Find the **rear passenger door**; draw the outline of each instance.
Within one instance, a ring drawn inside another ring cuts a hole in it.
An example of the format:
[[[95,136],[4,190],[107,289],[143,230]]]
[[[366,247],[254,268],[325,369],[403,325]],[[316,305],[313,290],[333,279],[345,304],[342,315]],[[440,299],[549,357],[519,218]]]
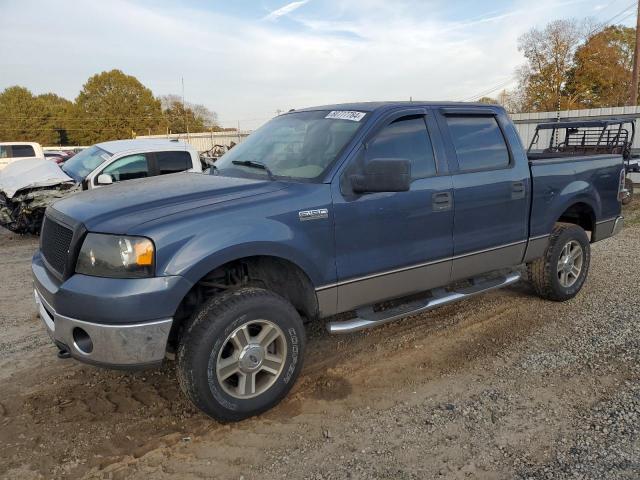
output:
[[[439,121],[447,147],[447,152],[452,174],[454,193],[454,211],[452,280],[464,279],[496,269],[513,266],[521,262],[525,251],[528,232],[530,177],[528,163],[521,148],[510,149],[510,145],[520,146],[517,134],[504,114],[498,110],[486,109],[445,109],[438,110]]]
[[[453,219],[451,179],[444,164],[437,161],[442,156],[437,153],[442,151],[436,125],[424,109],[396,112],[385,117],[376,124],[360,146],[350,157],[346,167],[340,174],[340,182],[332,185],[334,219],[335,225],[338,311],[344,311],[387,299],[400,297],[447,283],[450,275]],[[403,158],[411,161],[412,182],[409,191],[357,194],[352,191],[349,179],[352,174],[362,171],[363,165],[376,158]]]

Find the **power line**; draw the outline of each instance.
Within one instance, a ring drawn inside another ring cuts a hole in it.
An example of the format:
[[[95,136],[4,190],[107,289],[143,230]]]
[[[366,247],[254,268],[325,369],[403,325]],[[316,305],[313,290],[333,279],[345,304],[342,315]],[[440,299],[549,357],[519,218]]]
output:
[[[489,88],[482,90],[482,91],[471,96],[466,97],[458,101],[466,102],[474,100],[480,98],[489,94],[495,91],[505,87],[514,81],[515,76],[511,76],[506,80],[499,83]]]
[[[626,13],[632,8],[637,7],[637,3],[633,2],[611,17],[587,34],[587,38],[596,33],[598,30],[602,30],[611,24],[615,20],[621,22],[635,15],[635,11],[630,13],[621,18],[617,18]],[[514,80],[515,76],[511,76],[508,80],[504,81],[473,95],[460,100],[458,101],[466,102],[478,99],[505,87]],[[610,2],[609,5],[614,2]]]
[[[602,22],[605,26],[609,24],[613,21],[619,16],[625,13],[632,8],[637,6],[636,2],[632,2],[632,3],[619,12],[615,15],[609,19],[603,22]]]
[[[616,14],[608,19],[600,23],[589,32],[586,35],[587,38],[591,37],[596,34],[603,30],[610,25],[617,19],[617,22],[621,22],[628,18],[634,14],[634,12],[622,18],[618,19],[616,18],[625,13],[637,5],[636,2],[633,2]]]

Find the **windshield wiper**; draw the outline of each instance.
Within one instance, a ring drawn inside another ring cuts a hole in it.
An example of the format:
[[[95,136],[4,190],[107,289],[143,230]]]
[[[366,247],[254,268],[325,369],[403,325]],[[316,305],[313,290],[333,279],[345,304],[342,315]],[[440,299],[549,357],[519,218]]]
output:
[[[237,165],[264,170],[267,174],[270,180],[275,180],[274,176],[270,169],[263,163],[249,160],[234,160],[230,163]]]

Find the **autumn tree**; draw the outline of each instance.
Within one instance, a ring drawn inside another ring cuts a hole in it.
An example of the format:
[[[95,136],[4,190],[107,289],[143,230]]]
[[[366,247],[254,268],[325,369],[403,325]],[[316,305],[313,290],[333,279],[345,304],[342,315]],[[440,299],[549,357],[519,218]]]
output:
[[[119,70],[110,70],[90,77],[75,101],[74,138],[77,143],[90,144],[106,140],[130,138],[137,134],[162,133],[162,114],[160,102],[154,97],[152,92],[133,76],[127,75]]]
[[[635,29],[622,26],[610,26],[589,37],[585,43],[576,50],[574,57],[574,65],[568,72],[566,89],[568,94],[575,98],[579,108],[590,108],[624,106],[628,99],[632,75],[633,57],[635,42]]]
[[[200,132],[208,130],[217,126],[217,115],[202,105],[185,102],[177,95],[167,95],[160,98],[166,129],[173,133]]]
[[[559,107],[566,110],[575,106],[575,98],[565,89],[568,75],[573,66],[574,55],[584,36],[585,27],[574,20],[557,20],[550,23],[543,29],[533,28],[519,38],[518,48],[524,55],[527,62],[518,72],[521,93],[522,109],[529,111],[553,111]]]

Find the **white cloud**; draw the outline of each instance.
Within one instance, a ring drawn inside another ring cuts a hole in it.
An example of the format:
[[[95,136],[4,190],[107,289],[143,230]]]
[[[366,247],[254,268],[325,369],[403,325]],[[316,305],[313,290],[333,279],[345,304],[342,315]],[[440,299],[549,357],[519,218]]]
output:
[[[523,59],[516,46],[518,36],[533,26],[548,22],[552,11],[555,18],[574,13],[575,8],[562,9],[554,0],[538,0],[533,7],[528,0],[516,0],[509,9],[467,16],[468,20],[450,20],[444,13],[450,2],[443,0],[424,2],[373,0],[328,0],[323,3],[324,14],[289,10],[289,18],[300,23],[297,29],[286,29],[278,23],[251,20],[195,9],[149,6],[125,0],[39,2],[35,0],[0,3],[0,16],[13,19],[0,29],[0,89],[19,83],[38,93],[52,91],[73,99],[89,76],[115,67],[135,76],[157,94],[180,93],[180,78],[184,76],[186,100],[203,104],[218,112],[223,125],[253,128],[274,115],[276,110],[349,101],[413,99],[435,100],[460,99],[481,92],[508,79]],[[65,24],[65,28],[51,30],[51,25]]]
[[[296,10],[306,4],[310,0],[299,0],[301,1],[296,1],[289,3],[278,9],[270,13],[263,18],[266,20],[276,20],[281,17],[286,15]]]

